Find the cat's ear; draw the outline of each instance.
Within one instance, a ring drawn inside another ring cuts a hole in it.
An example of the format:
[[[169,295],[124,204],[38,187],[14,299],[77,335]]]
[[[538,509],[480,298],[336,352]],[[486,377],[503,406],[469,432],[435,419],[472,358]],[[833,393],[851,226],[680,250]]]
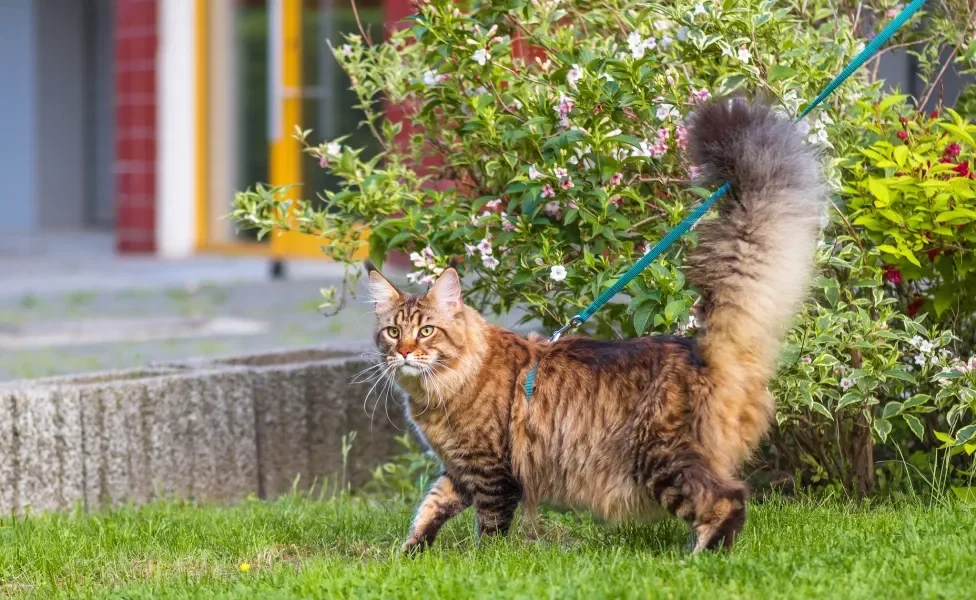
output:
[[[402,294],[397,288],[384,277],[370,260],[367,260],[364,265],[368,275],[368,285],[371,296],[371,301],[378,306],[388,306],[402,299]]]
[[[450,312],[457,312],[462,307],[461,285],[458,272],[453,266],[445,269],[437,279],[427,294],[427,298],[431,300],[435,305],[443,310]]]

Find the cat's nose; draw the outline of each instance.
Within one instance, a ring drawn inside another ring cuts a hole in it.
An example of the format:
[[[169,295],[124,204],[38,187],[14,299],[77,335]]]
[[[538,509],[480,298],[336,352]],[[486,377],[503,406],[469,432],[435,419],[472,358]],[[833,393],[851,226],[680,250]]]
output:
[[[405,358],[409,357],[410,351],[399,350],[398,353],[402,355]]]

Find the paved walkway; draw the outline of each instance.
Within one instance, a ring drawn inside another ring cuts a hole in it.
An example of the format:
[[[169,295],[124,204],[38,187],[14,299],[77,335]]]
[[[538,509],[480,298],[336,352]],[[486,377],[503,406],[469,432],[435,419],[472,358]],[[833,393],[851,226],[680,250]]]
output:
[[[287,262],[285,279],[271,280],[269,260],[258,258],[197,257],[189,260],[168,261],[151,258],[121,258],[112,254],[111,239],[100,235],[76,235],[53,238],[5,239],[0,244],[0,380],[37,377],[109,369],[136,367],[154,361],[243,353],[326,343],[362,342],[369,339],[373,321],[368,304],[354,300],[336,317],[326,318],[318,311],[319,289],[340,283],[343,267],[324,261]],[[510,325],[516,321],[517,314],[498,320]]]

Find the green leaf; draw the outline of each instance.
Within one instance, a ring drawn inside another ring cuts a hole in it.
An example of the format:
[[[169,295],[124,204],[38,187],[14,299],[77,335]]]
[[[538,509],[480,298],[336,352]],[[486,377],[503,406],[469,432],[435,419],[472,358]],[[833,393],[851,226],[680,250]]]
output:
[[[844,394],[841,398],[837,404],[837,410],[839,410],[850,405],[857,403],[862,400],[863,397],[860,392],[852,390]]]
[[[904,381],[911,383],[915,383],[915,379],[913,375],[909,372],[899,368],[893,368],[884,373],[886,376]]]
[[[768,78],[769,82],[775,82],[784,79],[797,76],[797,72],[793,69],[784,65],[777,65],[768,71]]]
[[[882,208],[889,206],[891,201],[889,188],[884,182],[883,180],[875,178],[868,178],[868,188],[872,195],[874,195],[877,200],[877,207]]]
[[[833,421],[833,416],[827,408],[822,404],[818,402],[814,401],[811,406],[815,411],[823,415],[832,421]]]
[[[915,435],[919,440],[923,440],[924,432],[924,428],[922,422],[915,416],[911,414],[903,414],[902,417]]]
[[[388,248],[387,245],[386,240],[379,235],[371,235],[369,238],[369,253],[370,259],[378,269],[381,269],[386,257]]]
[[[907,98],[907,95],[891,95],[886,98],[879,103],[878,108],[879,113],[883,113],[888,109],[896,104],[904,102]]]
[[[891,402],[886,404],[883,411],[882,419],[888,419],[900,413],[902,409],[902,404],[899,402]]]
[[[684,309],[686,304],[681,300],[674,300],[667,304],[664,311],[665,320],[671,323],[674,323],[676,318]]]
[[[976,487],[951,487],[952,491],[960,501],[966,504],[976,504]]]
[[[894,158],[899,167],[903,167],[905,164],[909,154],[909,150],[907,146],[902,145],[894,147],[893,154]]]
[[[647,330],[651,318],[653,314],[653,303],[647,303],[642,305],[635,311],[634,318],[634,327],[638,335],[643,335]]]
[[[890,422],[885,420],[877,420],[874,424],[874,429],[880,438],[882,442],[886,442],[888,435],[892,430],[892,426]]]
[[[956,436],[955,445],[958,446],[963,444],[976,437],[976,425],[969,425],[959,430]]]

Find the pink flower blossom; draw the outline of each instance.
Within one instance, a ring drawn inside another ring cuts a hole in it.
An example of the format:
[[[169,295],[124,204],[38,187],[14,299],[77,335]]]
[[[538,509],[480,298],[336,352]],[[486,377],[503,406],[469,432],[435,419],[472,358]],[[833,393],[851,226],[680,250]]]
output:
[[[559,201],[550,201],[544,205],[543,210],[544,214],[548,216],[553,217],[557,219],[561,219],[562,215],[562,210]]]
[[[624,197],[620,195],[614,195],[609,200],[610,204],[618,208],[620,208],[624,203]]]
[[[319,162],[319,166],[322,168],[327,168],[329,165],[329,161],[328,156],[324,155],[322,155]]]
[[[562,178],[567,177],[568,173],[567,169],[559,167],[558,166],[555,170],[555,174],[557,178]]]
[[[688,136],[688,132],[686,127],[682,124],[679,124],[676,130],[676,135],[678,147],[683,150],[687,147]]]
[[[545,184],[542,189],[541,196],[543,198],[551,198],[556,196],[555,191],[553,187],[549,184]]]
[[[573,109],[575,105],[571,99],[564,95],[563,94],[560,98],[555,110],[556,110],[558,116],[562,117],[566,117]]]
[[[495,199],[493,200],[488,202],[485,206],[490,209],[493,210],[499,208],[502,202],[501,199]]]
[[[618,172],[612,175],[608,181],[609,185],[619,185],[622,183],[623,177],[622,173]]]
[[[708,89],[703,88],[700,90],[692,90],[689,100],[691,103],[695,103],[705,101],[709,99],[711,95]]]
[[[573,189],[574,185],[571,178],[567,177],[567,178],[563,180],[560,184],[560,187],[565,190]]]

